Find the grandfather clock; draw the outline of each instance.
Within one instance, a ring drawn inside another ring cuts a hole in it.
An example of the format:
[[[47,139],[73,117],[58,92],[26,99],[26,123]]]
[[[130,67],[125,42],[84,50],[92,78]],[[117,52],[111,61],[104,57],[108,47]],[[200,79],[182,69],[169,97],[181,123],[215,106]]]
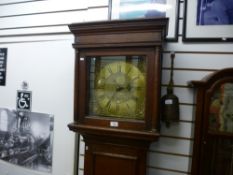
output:
[[[197,95],[196,99],[197,103],[196,111],[195,128],[195,134],[193,155],[192,166],[192,175],[233,175],[233,68],[227,68],[215,72],[206,77],[202,80],[198,81],[191,81],[192,85],[197,89]]]
[[[76,52],[75,73],[74,122],[68,125],[69,129],[82,135],[85,142],[85,148],[84,175],[146,175],[146,158],[148,148],[151,142],[156,140],[159,136],[159,115],[161,68],[161,57],[162,45],[166,32],[167,18],[156,19],[146,19],[124,20],[97,22],[79,23],[68,25],[75,38],[75,42],[73,46]]]

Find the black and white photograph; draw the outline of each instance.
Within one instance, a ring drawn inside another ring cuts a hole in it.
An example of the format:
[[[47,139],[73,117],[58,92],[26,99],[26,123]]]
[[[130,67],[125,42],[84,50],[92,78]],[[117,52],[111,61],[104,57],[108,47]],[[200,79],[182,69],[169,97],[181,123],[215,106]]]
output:
[[[20,166],[38,171],[45,172],[52,172],[53,134],[53,126],[54,120],[53,115],[40,113],[18,111],[0,108],[0,159],[7,162]]]
[[[232,25],[233,23],[233,1],[231,0],[199,0],[198,3],[197,21],[197,25]]]

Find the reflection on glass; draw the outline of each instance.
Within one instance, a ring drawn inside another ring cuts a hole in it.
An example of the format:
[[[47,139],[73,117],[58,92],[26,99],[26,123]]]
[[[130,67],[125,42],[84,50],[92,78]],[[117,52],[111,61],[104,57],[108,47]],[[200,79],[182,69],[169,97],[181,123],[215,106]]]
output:
[[[211,101],[209,113],[209,130],[212,131],[219,131],[224,132],[233,133],[233,83],[224,83],[226,84],[222,84],[214,93],[211,99]]]
[[[114,8],[114,10],[112,16],[113,19],[124,19],[141,18],[160,17],[166,17],[166,12],[173,7],[167,3],[167,0],[113,0],[112,4]]]
[[[103,56],[99,57],[89,57],[90,62],[89,77],[90,77],[89,88],[89,115],[108,117],[114,117],[132,119],[137,119],[139,120],[144,119],[145,105],[145,98],[146,78],[145,80],[146,69],[145,71],[146,61],[145,56]]]

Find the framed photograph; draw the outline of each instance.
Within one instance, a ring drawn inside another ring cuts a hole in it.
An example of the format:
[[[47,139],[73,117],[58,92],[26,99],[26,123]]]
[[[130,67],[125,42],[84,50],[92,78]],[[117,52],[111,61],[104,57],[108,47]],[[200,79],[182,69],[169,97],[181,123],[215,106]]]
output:
[[[233,42],[233,0],[186,0],[185,7],[184,23],[183,34],[183,41],[193,41],[226,42]]]
[[[178,39],[178,27],[179,5],[179,0],[110,0],[110,12],[109,10],[110,19],[114,20],[117,19],[123,19],[144,18],[152,18],[156,17],[161,18],[169,18],[168,31],[167,38],[165,38],[169,41],[177,41]]]
[[[31,174],[52,173],[53,159],[53,149],[54,127],[54,115],[34,112],[30,112],[22,114],[22,112],[8,109],[4,108],[0,108],[0,140],[1,144],[0,151],[0,160],[19,167],[24,168],[30,169],[36,171],[33,173],[22,173],[25,174]],[[18,168],[16,166],[13,171],[16,172]],[[12,173],[12,170],[10,174],[22,174],[20,173]]]

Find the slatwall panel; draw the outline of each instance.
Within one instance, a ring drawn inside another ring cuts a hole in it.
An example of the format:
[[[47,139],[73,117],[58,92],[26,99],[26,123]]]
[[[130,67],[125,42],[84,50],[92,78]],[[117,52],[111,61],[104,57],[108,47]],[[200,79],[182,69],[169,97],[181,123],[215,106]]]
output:
[[[205,76],[219,69],[229,67],[233,67],[233,51],[232,53],[233,44],[231,43],[222,44],[214,43],[210,44],[204,43],[183,43],[182,38],[184,1],[180,1],[179,35],[179,39],[178,43],[166,43],[163,56],[162,89],[162,94],[164,94],[169,81],[170,67],[170,55],[173,50],[176,54],[175,58],[174,79],[175,88],[174,89],[174,93],[179,97],[180,103],[180,122],[172,125],[170,128],[166,128],[163,123],[161,131],[161,136],[158,142],[152,144],[150,149],[157,154],[157,158],[152,159],[153,153],[150,153],[150,158],[149,160],[153,162],[149,167],[148,172],[149,175],[186,175],[190,174],[191,170],[190,168],[192,159],[193,135],[194,131],[193,129],[195,120],[195,90],[188,87],[188,82],[191,80],[200,80]]]
[[[18,41],[25,41],[25,37],[24,39],[23,36],[48,35],[61,34],[70,34],[69,30],[67,25],[71,23],[95,20],[104,20],[108,19],[108,0],[71,0],[67,1],[63,0],[54,0],[32,1],[21,1],[21,3],[11,3],[17,1],[6,1],[0,4],[0,42],[10,42],[6,37],[17,37],[11,42]],[[17,36],[22,36],[21,39]]]
[[[162,77],[162,95],[166,93],[166,88],[169,82],[170,68],[170,56],[171,52],[176,52],[174,74],[174,84],[175,82],[174,93],[179,97],[180,103],[180,122],[173,124],[167,129],[163,123],[161,125],[161,135],[160,139],[152,144],[148,153],[148,175],[189,175],[192,156],[193,134],[193,130],[195,119],[194,115],[195,111],[195,90],[189,87],[187,83],[191,80],[200,80],[200,79],[216,70],[228,67],[233,67],[233,43],[220,44],[216,43],[183,43],[182,39],[184,8],[184,1],[180,0],[180,9],[178,25],[179,25],[179,38],[178,42],[169,42],[165,44],[163,56]],[[51,42],[55,40],[68,40],[72,43],[74,38],[69,32],[67,24],[75,22],[105,20],[108,18],[108,0],[18,0],[1,0],[0,5],[0,45],[7,43],[36,42],[40,42],[44,41]],[[84,159],[84,153],[85,145],[81,137],[79,143],[79,162],[78,169],[79,175],[83,175]]]
[[[0,5],[6,5],[20,3],[30,2],[37,1],[45,1],[43,0],[1,0]]]
[[[83,175],[84,173],[84,158],[85,148],[85,144],[83,140],[82,136],[80,137],[79,150],[79,156],[80,154],[79,159],[79,164],[77,170],[78,168],[78,172],[79,174],[77,175]]]

